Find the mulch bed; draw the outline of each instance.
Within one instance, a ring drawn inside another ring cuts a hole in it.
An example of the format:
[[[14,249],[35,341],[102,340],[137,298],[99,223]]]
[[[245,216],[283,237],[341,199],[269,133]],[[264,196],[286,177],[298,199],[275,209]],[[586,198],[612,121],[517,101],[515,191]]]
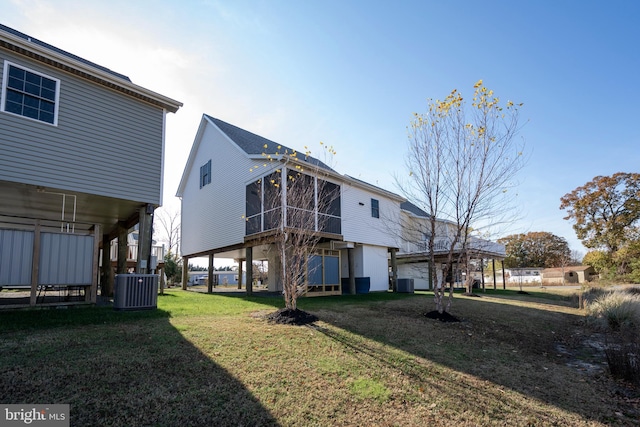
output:
[[[430,319],[433,319],[448,323],[451,322],[460,322],[459,318],[447,312],[444,312],[440,313],[439,311],[435,310],[424,314],[424,316]]]
[[[319,320],[317,316],[298,309],[294,310],[283,308],[273,313],[269,314],[265,317],[269,322],[279,324],[296,325],[300,326],[309,324]]]

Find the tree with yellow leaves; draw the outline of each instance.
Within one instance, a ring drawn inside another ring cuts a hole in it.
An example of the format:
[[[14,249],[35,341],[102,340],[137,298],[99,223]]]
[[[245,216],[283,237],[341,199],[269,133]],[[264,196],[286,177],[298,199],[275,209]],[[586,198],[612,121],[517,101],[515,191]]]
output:
[[[330,234],[340,234],[340,184],[333,182],[335,173],[323,162],[312,157],[309,150],[303,155],[280,146],[275,150],[265,145],[263,156],[265,162],[252,168],[252,172],[265,171],[253,184],[250,190],[255,197],[247,202],[247,229],[249,233],[261,232],[264,239],[277,253],[278,265],[268,267],[278,269],[286,308],[280,313],[280,317],[286,316],[293,317],[298,315],[297,298],[308,291],[311,280],[320,273],[317,254],[317,247],[322,238]],[[335,155],[334,148],[321,143],[325,158]]]
[[[429,270],[434,288],[436,310],[441,313],[450,310],[453,286],[450,287],[448,301],[445,301],[445,288],[435,267],[434,240],[438,237],[436,224],[439,219],[445,219],[454,224],[454,232],[449,235],[447,260],[442,271],[449,272],[457,254],[463,264],[470,250],[468,246],[472,232],[481,233],[485,237],[498,225],[513,219],[516,207],[511,191],[516,184],[513,180],[525,164],[524,143],[516,138],[521,128],[519,124],[519,109],[523,105],[508,101],[503,105],[498,97],[479,80],[475,85],[470,107],[459,91],[454,90],[443,100],[429,100],[427,113],[415,113],[408,129],[409,150],[405,160],[410,176],[405,180],[398,180],[398,184],[409,200],[427,212],[431,218],[423,235],[428,236]],[[467,270],[468,289],[472,286],[473,275]]]

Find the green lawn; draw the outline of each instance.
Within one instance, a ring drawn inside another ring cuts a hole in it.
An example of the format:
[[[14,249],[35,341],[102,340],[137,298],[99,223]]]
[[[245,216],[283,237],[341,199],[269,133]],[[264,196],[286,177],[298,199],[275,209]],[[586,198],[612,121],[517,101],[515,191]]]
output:
[[[488,291],[480,297],[455,296],[452,312],[463,321],[445,324],[422,316],[433,307],[432,294],[378,294],[300,299],[299,307],[317,315],[321,320],[308,328],[269,324],[261,316],[283,306],[280,298],[211,295],[171,289],[158,299],[158,311],[118,312],[106,307],[0,312],[0,394],[2,403],[70,403],[72,426],[159,426],[292,425],[473,426],[482,425],[545,426],[638,425],[638,392],[612,381],[604,371],[585,371],[574,362],[602,363],[581,343],[590,336],[570,296],[520,295],[513,291]]]

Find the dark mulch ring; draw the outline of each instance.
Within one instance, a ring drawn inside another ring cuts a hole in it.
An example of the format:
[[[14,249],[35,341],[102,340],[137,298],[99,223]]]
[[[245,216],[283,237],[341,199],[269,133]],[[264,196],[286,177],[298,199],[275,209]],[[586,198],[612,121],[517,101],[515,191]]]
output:
[[[518,291],[517,293],[519,294],[530,295],[530,293],[525,291]]]
[[[298,309],[293,310],[284,308],[268,315],[264,317],[270,322],[278,324],[297,325],[299,326],[309,324],[319,320],[317,316]]]
[[[482,297],[481,295],[472,293],[464,292],[466,293],[463,293],[464,296],[480,298]]]
[[[443,312],[441,313],[436,310],[435,310],[424,314],[424,316],[430,319],[433,319],[438,320],[442,322],[460,322],[459,318],[447,312]]]

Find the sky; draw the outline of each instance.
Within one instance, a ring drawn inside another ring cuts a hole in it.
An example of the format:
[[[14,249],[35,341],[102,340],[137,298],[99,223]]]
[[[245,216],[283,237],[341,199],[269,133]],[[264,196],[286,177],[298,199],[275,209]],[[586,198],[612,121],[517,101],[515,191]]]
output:
[[[622,172],[637,172],[640,161],[640,47],[640,2],[633,0],[430,1],[324,0],[180,0],[0,0],[0,23],[130,77],[133,83],[185,103],[178,112],[167,116],[163,210],[178,211],[180,203],[175,194],[202,115],[207,114],[297,150],[320,148],[320,141],[337,150],[332,165],[336,170],[399,194],[395,177],[406,176],[407,132],[413,113],[426,113],[429,99],[443,99],[455,88],[471,99],[474,83],[480,79],[502,99],[524,104],[520,113],[522,128],[519,136],[525,144],[529,162],[516,178],[519,184],[513,197],[522,214],[504,233],[550,232],[567,240],[571,249],[586,253],[560,207],[560,197],[598,176]]]

